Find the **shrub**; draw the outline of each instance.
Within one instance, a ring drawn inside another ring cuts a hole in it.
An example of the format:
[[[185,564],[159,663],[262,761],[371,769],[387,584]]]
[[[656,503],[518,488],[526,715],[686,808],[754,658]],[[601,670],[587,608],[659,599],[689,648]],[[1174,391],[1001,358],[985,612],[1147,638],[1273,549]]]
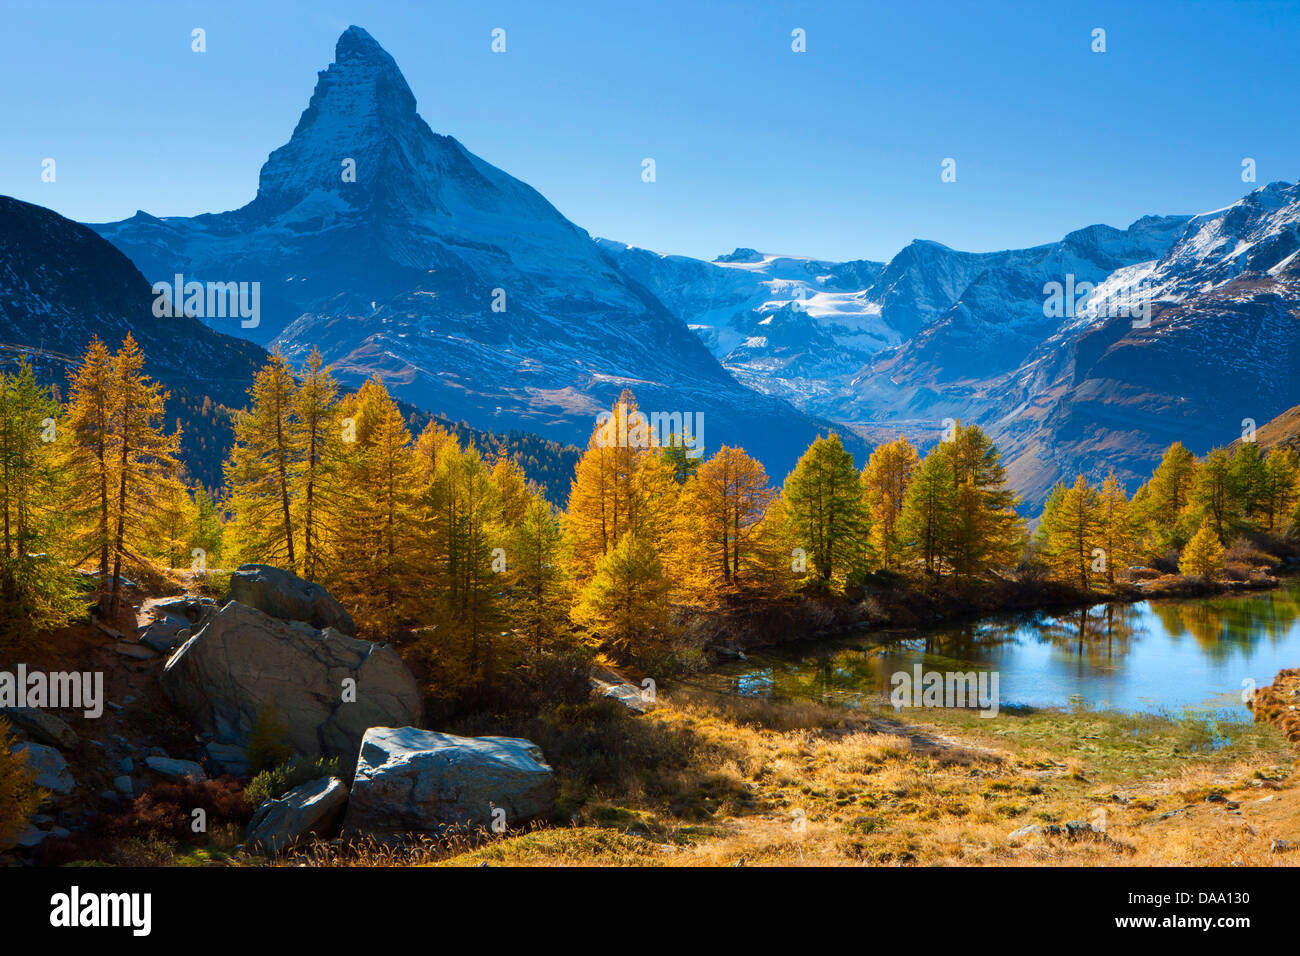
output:
[[[322,777],[339,776],[339,758],[320,758],[313,760],[302,757],[296,757],[272,769],[263,771],[255,776],[244,791],[244,802],[249,810],[255,810],[268,800],[280,798],[299,785]]]
[[[100,816],[89,829],[63,839],[46,838],[37,849],[37,863],[46,867],[90,860],[125,866],[158,866],[175,864],[176,845],[200,845],[208,843],[215,828],[227,825],[242,828],[250,817],[241,786],[235,778],[227,776],[201,781],[187,780],[157,784],[135,799],[128,809]],[[205,832],[195,832],[193,811],[202,808],[206,818]]]
[[[35,771],[27,766],[27,753],[15,752],[13,748],[16,742],[6,722],[0,719],[0,848],[11,846],[18,835],[38,808],[44,797],[43,792],[35,786]]]
[[[203,809],[208,827],[224,823],[245,824],[249,817],[241,786],[234,778],[228,776],[204,781],[183,780],[158,784],[152,787],[134,801],[131,810],[110,820],[108,829],[118,835],[145,838],[157,837],[179,842],[194,842],[200,835],[193,830],[194,810]]]
[[[288,761],[293,757],[293,750],[287,743],[287,726],[281,719],[273,701],[268,701],[261,710],[251,732],[247,748],[247,753],[250,770],[253,775],[275,768]]]
[[[1210,578],[1224,569],[1224,549],[1218,540],[1208,522],[1204,522],[1185,548],[1179,567],[1180,574]]]

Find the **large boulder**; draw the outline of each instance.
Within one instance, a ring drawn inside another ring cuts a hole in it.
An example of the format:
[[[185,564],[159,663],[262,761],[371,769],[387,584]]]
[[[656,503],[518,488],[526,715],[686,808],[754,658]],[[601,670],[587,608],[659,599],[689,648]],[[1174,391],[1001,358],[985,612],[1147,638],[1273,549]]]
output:
[[[66,721],[44,709],[33,707],[2,707],[0,711],[0,716],[16,728],[22,731],[34,741],[67,750],[74,750],[78,743],[78,735]]]
[[[244,564],[231,575],[228,598],[279,619],[305,622],[319,629],[331,627],[349,636],[355,636],[356,630],[351,616],[321,585],[305,580],[286,570],[263,564]]]
[[[553,772],[539,748],[527,739],[501,737],[468,738],[405,727],[372,727],[367,731],[361,745],[343,833],[344,837],[372,837],[385,842],[411,834],[439,834],[449,827],[492,828],[500,819],[509,829],[552,810],[556,792]],[[502,809],[504,817],[493,812]]]
[[[146,758],[145,763],[147,767],[162,776],[175,780],[188,779],[198,782],[205,781],[207,777],[201,766],[197,762],[161,756],[150,755]]]
[[[27,756],[27,767],[35,772],[35,785],[58,795],[70,794],[75,786],[75,781],[68,769],[67,761],[59,751],[53,747],[19,740],[12,752],[25,752]]]
[[[251,849],[274,854],[283,852],[308,835],[329,836],[338,827],[348,800],[348,790],[342,781],[333,777],[321,777],[292,789],[282,797],[264,802],[253,815],[246,832],[246,842]]]
[[[417,724],[422,720],[421,702],[414,678],[392,647],[351,638],[330,627],[321,631],[303,622],[279,620],[234,600],[206,619],[206,623],[169,659],[162,673],[163,691],[182,714],[219,743],[246,747],[260,715],[267,713],[284,725],[284,742],[306,757],[336,756],[349,774],[366,730],[376,725]]]

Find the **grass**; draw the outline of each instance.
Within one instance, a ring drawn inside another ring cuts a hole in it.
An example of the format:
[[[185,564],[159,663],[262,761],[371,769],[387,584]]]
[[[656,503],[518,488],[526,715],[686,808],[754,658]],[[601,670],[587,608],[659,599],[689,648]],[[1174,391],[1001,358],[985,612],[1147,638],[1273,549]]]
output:
[[[1274,839],[1295,840],[1297,792],[1292,786],[1293,751],[1283,736],[1269,725],[1242,725],[1225,744],[1213,722],[1194,716],[1138,716],[1080,711],[1022,711],[987,720],[965,711],[926,711],[922,722],[888,713],[850,712],[812,704],[751,701],[693,692],[665,698],[652,716],[609,721],[636,724],[641,738],[659,740],[653,752],[675,756],[668,766],[641,767],[635,751],[624,751],[625,771],[593,788],[586,757],[553,740],[551,750],[568,819],[518,836],[497,837],[430,856],[427,862],[454,865],[1129,865],[1207,865],[1292,863],[1299,857],[1271,852]],[[1010,833],[1035,824],[1048,829],[1011,841]],[[1071,821],[1085,821],[1094,827],[1052,831]],[[1262,804],[1271,812],[1263,817],[1250,808]]]

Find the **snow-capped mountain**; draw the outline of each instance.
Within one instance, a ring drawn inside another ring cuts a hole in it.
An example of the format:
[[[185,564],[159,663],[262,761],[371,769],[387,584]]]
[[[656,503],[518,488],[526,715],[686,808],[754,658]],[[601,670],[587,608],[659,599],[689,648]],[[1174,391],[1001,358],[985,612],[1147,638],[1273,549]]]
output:
[[[262,289],[260,325],[243,333],[299,362],[316,345],[345,381],[355,382],[378,372],[397,395],[424,408],[483,427],[515,427],[563,440],[586,442],[596,414],[630,386],[644,409],[704,414],[706,446],[743,444],[781,476],[819,429],[827,427],[778,399],[752,392],[727,373],[694,334],[642,285],[621,273],[588,234],[566,219],[534,189],[471,154],[456,139],[433,132],[417,112],[415,98],[394,61],[365,30],[354,26],[345,31],[288,143],[271,153],[261,172],[257,197],[237,211],[186,218],[155,218],[142,212],[123,222],[94,226],[155,280],[258,281]],[[216,326],[241,334],[234,320],[208,319]]]
[[[600,245],[623,272],[654,293],[669,311],[687,323],[725,367],[747,386],[785,398],[805,409],[817,408],[821,399],[838,394],[855,372],[882,348],[903,342],[903,334],[882,320],[879,304],[868,297],[867,291],[881,271],[883,264],[864,260],[833,264],[806,258],[759,254],[751,249],[740,249],[709,262],[682,256],[666,256],[602,238]]]
[[[879,441],[900,431],[927,445],[938,439],[948,418],[979,422],[1000,443],[1013,482],[1033,512],[1054,483],[1082,471],[1098,481],[1112,468],[1131,488],[1146,477],[1169,442],[1182,440],[1200,454],[1239,436],[1247,419],[1262,423],[1300,401],[1300,257],[1300,187],[1280,183],[1260,188],[1232,206],[1198,216],[1146,216],[1123,230],[1099,224],[1072,232],[1055,244],[991,253],[964,253],[931,241],[914,241],[887,263],[832,263],[739,250],[710,263],[601,242],[620,268],[659,296],[741,380]]]
[[[886,264],[861,260],[839,263],[761,254],[745,248],[711,262],[662,255],[602,239],[601,243],[620,268],[654,293],[695,331],[727,368],[749,386],[783,396],[810,413],[840,421],[937,430],[931,389],[936,380],[966,381],[975,376],[1014,369],[1032,349],[1060,327],[1062,319],[1045,316],[1043,287],[1047,282],[1098,283],[1119,268],[1161,256],[1187,223],[1187,217],[1146,217],[1125,230],[1098,225],[1074,232],[1059,242],[1027,249],[985,253],[961,252],[932,241],[915,240]],[[875,361],[892,373],[880,382],[862,374]],[[945,414],[968,415],[963,394]]]
[[[1255,191],[1229,207],[1191,219],[1177,241],[1159,260],[1112,273],[1078,317],[1036,348],[1015,371],[992,384],[985,417],[1004,446],[1012,477],[1034,501],[1041,499],[1055,479],[1083,471],[1098,479],[1110,466],[1132,486],[1147,475],[1166,445],[1179,439],[1200,454],[1240,438],[1251,423],[1264,424],[1300,401],[1300,187],[1276,182]],[[1120,311],[1101,304],[1109,297],[1129,307]],[[1134,316],[1135,304],[1149,306],[1147,314]]]

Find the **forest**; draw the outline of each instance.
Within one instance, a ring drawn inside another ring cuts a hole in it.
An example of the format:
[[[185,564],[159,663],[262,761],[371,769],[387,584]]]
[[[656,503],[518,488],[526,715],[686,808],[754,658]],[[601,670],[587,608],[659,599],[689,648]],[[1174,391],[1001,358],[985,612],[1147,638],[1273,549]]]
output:
[[[246,408],[237,412],[220,496],[188,480],[176,457],[181,435],[165,425],[166,392],[147,375],[145,357],[130,337],[115,354],[95,340],[72,375],[64,403],[24,365],[0,378],[0,594],[6,633],[48,630],[84,611],[84,584],[97,580],[110,618],[119,611],[124,575],[146,565],[212,575],[246,562],[271,563],[323,584],[352,612],[365,635],[395,643],[420,664],[434,694],[491,684],[502,671],[552,653],[579,651],[671,667],[683,618],[736,602],[757,606],[799,595],[846,595],[899,580],[981,582],[1016,576],[1048,576],[1088,592],[1109,587],[1134,566],[1209,579],[1248,570],[1253,546],[1300,530],[1300,454],[1281,445],[1264,456],[1251,441],[1198,458],[1177,442],[1131,498],[1112,473],[1098,484],[1083,476],[1054,488],[1031,535],[994,446],[978,426],[957,423],[924,454],[903,436],[877,447],[861,470],[833,432],[815,440],[779,486],[744,449],[723,445],[706,456],[672,439],[662,447],[647,427],[623,429],[614,441],[598,423],[574,470],[566,508],[556,508],[500,445],[483,451],[431,418],[417,434],[378,376],[347,392],[315,353],[297,370],[275,353],[257,375]],[[614,409],[620,421],[645,422],[630,391]]]

